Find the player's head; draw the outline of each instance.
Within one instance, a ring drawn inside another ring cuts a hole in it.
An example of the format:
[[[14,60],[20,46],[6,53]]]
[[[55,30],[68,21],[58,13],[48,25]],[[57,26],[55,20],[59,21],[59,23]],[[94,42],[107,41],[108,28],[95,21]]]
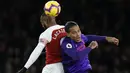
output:
[[[73,21],[68,21],[65,26],[65,31],[67,32],[67,36],[74,40],[74,41],[79,42],[81,41],[81,32],[79,27],[77,23]]]
[[[55,17],[48,16],[43,13],[40,18],[40,21],[42,25],[45,29],[51,26],[56,24]]]

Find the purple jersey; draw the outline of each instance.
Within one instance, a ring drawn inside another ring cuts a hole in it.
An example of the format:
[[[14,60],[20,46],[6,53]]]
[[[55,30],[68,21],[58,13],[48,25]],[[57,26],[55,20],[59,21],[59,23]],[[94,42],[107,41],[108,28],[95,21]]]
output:
[[[87,73],[87,70],[91,70],[92,68],[89,61],[88,56],[88,55],[91,50],[91,49],[90,47],[86,47],[85,44],[86,42],[97,41],[103,41],[105,39],[103,35],[103,37],[99,36],[92,35],[86,36],[82,34],[81,36],[82,40],[82,42],[76,42],[70,38],[68,37],[63,38],[61,41],[62,55],[62,60],[63,58],[62,62],[64,67],[65,73]]]

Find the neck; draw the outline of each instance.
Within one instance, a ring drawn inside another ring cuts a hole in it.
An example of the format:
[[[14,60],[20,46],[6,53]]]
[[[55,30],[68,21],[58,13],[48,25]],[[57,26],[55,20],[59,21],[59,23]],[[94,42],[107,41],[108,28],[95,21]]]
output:
[[[58,24],[51,24],[49,27],[56,25]]]
[[[49,26],[50,27],[58,24],[56,22],[52,22]]]
[[[56,19],[52,19],[52,23],[51,21],[49,28],[51,26],[57,25],[56,21],[54,20]]]

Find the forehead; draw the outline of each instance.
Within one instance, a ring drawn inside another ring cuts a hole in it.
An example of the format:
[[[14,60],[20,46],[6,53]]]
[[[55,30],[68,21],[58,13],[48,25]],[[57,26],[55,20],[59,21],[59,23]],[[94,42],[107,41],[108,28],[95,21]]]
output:
[[[71,31],[76,31],[80,29],[78,25],[74,25],[76,26],[71,27],[70,30]]]

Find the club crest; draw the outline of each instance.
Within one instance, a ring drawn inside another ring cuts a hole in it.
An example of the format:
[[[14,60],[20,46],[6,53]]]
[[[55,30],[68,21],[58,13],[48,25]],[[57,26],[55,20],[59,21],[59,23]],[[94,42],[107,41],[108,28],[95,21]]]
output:
[[[72,49],[72,45],[69,43],[65,46],[70,49],[71,47]]]

